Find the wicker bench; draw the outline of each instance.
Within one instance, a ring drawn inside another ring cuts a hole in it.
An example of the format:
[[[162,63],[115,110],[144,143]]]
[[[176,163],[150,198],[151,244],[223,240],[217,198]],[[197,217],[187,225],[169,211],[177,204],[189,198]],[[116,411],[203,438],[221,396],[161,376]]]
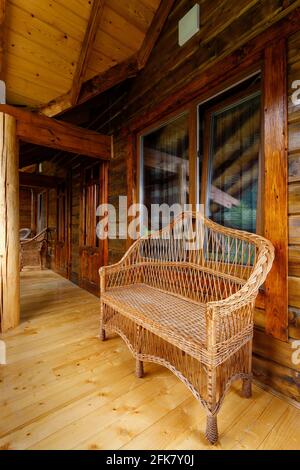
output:
[[[105,340],[105,332],[113,332],[121,335],[136,359],[136,373],[138,377],[143,377],[143,362],[155,362],[168,368],[181,379],[205,408],[207,415],[206,437],[212,445],[218,441],[217,415],[226,392],[232,382],[238,379],[243,380],[243,396],[251,397],[251,368],[254,303],[259,290],[272,266],[274,251],[272,244],[260,236],[220,226],[198,214],[184,213],[169,226],[161,231],[136,241],[119,263],[100,269],[101,312],[100,339]],[[178,234],[184,231],[191,235],[196,230],[199,236],[197,246],[190,246],[186,239],[182,240]]]

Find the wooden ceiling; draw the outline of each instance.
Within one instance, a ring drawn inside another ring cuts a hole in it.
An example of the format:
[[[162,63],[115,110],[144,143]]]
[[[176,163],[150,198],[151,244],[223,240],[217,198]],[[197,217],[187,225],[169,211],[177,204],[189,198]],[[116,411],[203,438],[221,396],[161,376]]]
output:
[[[105,77],[112,68],[126,63],[138,54],[144,44],[144,53],[148,54],[146,42],[147,32],[155,27],[155,16],[163,4],[167,5],[166,16],[174,2],[163,0],[0,0],[1,4],[5,2],[6,6],[5,20],[4,61],[1,74],[7,85],[7,100],[9,104],[41,107],[63,96],[66,103],[65,108],[77,102],[83,83],[94,78]]]

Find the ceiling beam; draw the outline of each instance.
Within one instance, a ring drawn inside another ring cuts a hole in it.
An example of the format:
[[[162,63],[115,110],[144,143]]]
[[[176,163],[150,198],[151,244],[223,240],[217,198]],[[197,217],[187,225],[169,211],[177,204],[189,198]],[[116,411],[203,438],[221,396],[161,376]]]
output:
[[[53,176],[24,172],[20,171],[19,174],[19,182],[20,186],[25,187],[29,187],[52,188],[56,187],[58,184],[64,181],[62,178],[60,178]]]
[[[137,55],[137,59],[138,65],[139,70],[143,69],[147,63],[150,55],[154,47],[163,28],[168,17],[175,2],[174,0],[161,0],[160,5],[154,16],[149,29],[148,30],[141,47]]]
[[[5,44],[5,33],[6,27],[5,29],[6,9],[6,0],[0,0],[0,80],[4,80],[4,68],[5,50],[4,52]]]
[[[71,93],[69,92],[55,99],[51,100],[48,104],[44,106],[41,106],[36,110],[40,113],[46,116],[51,117],[57,116],[63,112],[73,107],[71,103]]]
[[[76,104],[81,104],[89,100],[113,87],[127,79],[135,77],[140,70],[144,68],[162,30],[175,2],[174,0],[161,0],[160,6],[154,16],[148,31],[144,39],[142,46],[138,52],[122,62],[99,74],[85,82],[81,83],[81,88],[79,95],[76,99]],[[41,107],[39,111],[48,116],[54,116],[74,106],[75,102],[71,92],[51,101],[48,105]],[[79,83],[80,81],[74,78],[74,82]]]
[[[86,73],[87,68],[89,61],[94,45],[96,36],[98,29],[102,16],[104,8],[105,0],[93,0],[89,19],[79,58],[74,75],[73,79],[73,83],[70,96],[71,105],[75,105],[78,100],[82,84],[84,80]]]
[[[125,80],[136,76],[138,72],[138,66],[136,57],[136,53],[134,55],[122,62],[114,66],[103,73],[83,83],[80,94],[78,102],[81,104],[102,93],[122,82]]]
[[[112,139],[110,136],[102,135],[94,131],[78,127],[62,121],[58,121],[45,116],[8,105],[0,105],[0,111],[15,117],[17,124],[17,135],[22,141],[51,148],[104,160],[109,160],[111,157],[111,147]]]

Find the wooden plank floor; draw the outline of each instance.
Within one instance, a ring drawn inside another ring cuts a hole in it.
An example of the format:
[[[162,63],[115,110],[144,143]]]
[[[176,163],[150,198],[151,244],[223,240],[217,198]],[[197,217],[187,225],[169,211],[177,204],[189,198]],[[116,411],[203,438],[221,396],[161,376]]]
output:
[[[103,343],[98,340],[98,299],[50,271],[22,272],[22,323],[20,327],[4,336],[7,345],[9,365],[0,367],[0,449],[210,449],[204,438],[205,412],[181,382],[167,370],[156,365],[146,364],[146,375],[143,380],[134,377],[135,361],[120,338],[114,337]],[[256,387],[252,399],[248,400],[241,398],[238,384],[227,396],[219,416],[220,441],[215,449],[300,449],[300,410]]]

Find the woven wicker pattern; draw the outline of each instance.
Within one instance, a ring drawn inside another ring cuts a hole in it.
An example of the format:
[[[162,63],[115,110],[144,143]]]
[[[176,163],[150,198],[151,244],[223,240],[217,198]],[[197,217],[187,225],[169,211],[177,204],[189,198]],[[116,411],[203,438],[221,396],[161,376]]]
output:
[[[251,395],[251,367],[254,303],[259,290],[272,266],[274,251],[272,244],[260,236],[222,227],[196,213],[183,213],[168,227],[135,242],[120,262],[114,265],[100,269],[101,309],[100,337],[105,340],[105,331],[119,333],[137,359],[136,374],[142,376],[142,361],[152,361],[166,366],[182,380],[206,409],[208,416],[206,435],[212,444],[216,442],[217,430],[216,418],[227,389],[233,381],[239,378],[244,380],[245,397]],[[197,233],[197,244],[190,244]]]
[[[26,266],[39,266],[41,270],[43,267],[43,255],[46,250],[47,242],[47,235],[48,231],[49,230],[45,229],[33,238],[20,241],[20,271]]]

